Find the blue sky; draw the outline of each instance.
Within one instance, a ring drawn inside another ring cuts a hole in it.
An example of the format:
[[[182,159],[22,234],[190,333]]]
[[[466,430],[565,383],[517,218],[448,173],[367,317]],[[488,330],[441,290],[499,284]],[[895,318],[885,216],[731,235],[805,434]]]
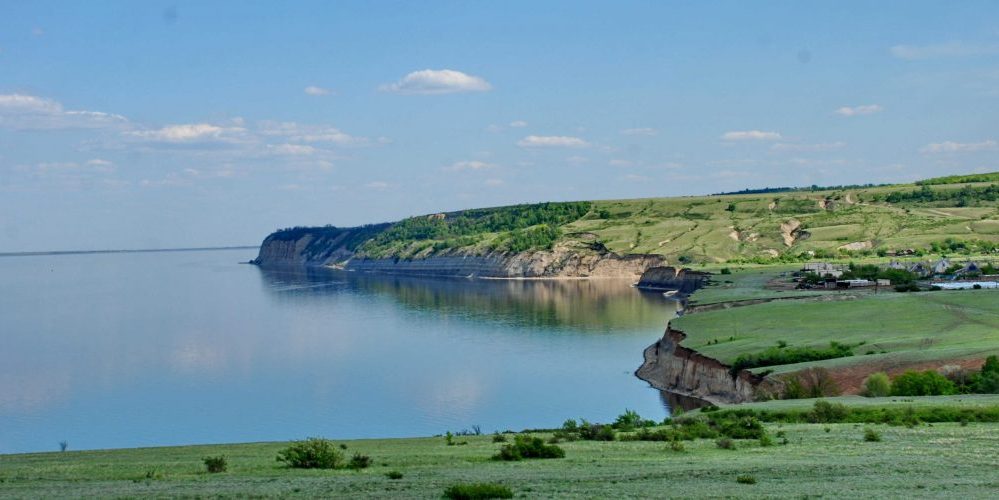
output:
[[[254,244],[275,228],[296,225],[352,225],[448,210],[524,202],[702,194],[750,187],[904,181],[949,173],[999,170],[999,2],[290,2],[0,2],[0,251]]]

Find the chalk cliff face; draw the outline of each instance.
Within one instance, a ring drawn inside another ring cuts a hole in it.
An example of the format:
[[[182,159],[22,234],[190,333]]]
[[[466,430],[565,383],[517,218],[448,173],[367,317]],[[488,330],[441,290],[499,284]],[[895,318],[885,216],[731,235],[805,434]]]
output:
[[[550,250],[515,253],[490,252],[478,254],[460,250],[442,252],[425,257],[412,259],[384,258],[377,259],[355,256],[358,234],[352,232],[353,228],[338,231],[329,230],[325,233],[302,232],[293,238],[276,232],[264,240],[255,263],[262,266],[289,265],[323,266],[332,265],[353,271],[421,276],[516,278],[565,277],[611,277],[637,279],[649,268],[667,264],[661,255],[618,255],[597,245],[574,242],[560,243]]]
[[[738,403],[752,401],[755,387],[761,383],[764,379],[744,370],[733,376],[729,366],[680,345],[686,334],[668,327],[664,337],[644,350],[644,362],[635,374],[658,389],[699,398],[716,403]]]
[[[649,268],[642,274],[638,284],[639,288],[659,289],[676,290],[685,295],[689,295],[706,283],[711,274],[681,268],[657,266]]]

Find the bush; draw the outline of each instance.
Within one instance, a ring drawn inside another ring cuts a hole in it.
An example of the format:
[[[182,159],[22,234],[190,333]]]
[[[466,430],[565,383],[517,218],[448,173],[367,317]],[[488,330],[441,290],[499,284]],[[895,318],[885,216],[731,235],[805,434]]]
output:
[[[774,445],[774,442],[772,438],[767,434],[763,434],[759,439],[759,443],[761,447],[769,447]]]
[[[987,357],[980,372],[973,385],[974,391],[978,393],[990,393],[992,394],[999,393],[999,357],[993,355]]]
[[[867,377],[864,382],[864,388],[863,395],[870,397],[885,397],[891,395],[891,382],[887,374],[883,372],[876,372]]]
[[[612,424],[613,428],[624,431],[630,431],[636,428],[654,425],[654,422],[649,421],[642,419],[638,413],[632,410],[626,409],[624,413],[618,416],[614,424]]]
[[[736,448],[734,440],[726,437],[716,440],[716,446],[721,449],[733,450]]]
[[[892,383],[892,395],[897,396],[914,396],[941,395],[952,394],[956,392],[954,384],[944,376],[931,370],[920,372],[908,371],[897,377]]]
[[[731,368],[733,374],[743,369],[790,364],[853,356],[852,346],[831,342],[828,348],[790,347],[774,346],[754,354],[742,354],[737,357]]]
[[[678,440],[671,440],[670,443],[670,449],[674,452],[680,453],[685,451],[685,446],[682,441]]]
[[[284,450],[278,453],[277,461],[286,463],[289,467],[309,469],[334,469],[341,465],[344,458],[343,454],[332,441],[322,438],[315,437],[302,441],[296,442]]]
[[[365,455],[355,452],[348,464],[348,467],[355,470],[363,469],[369,467],[371,464],[372,460],[369,456]]]
[[[751,416],[744,416],[737,419],[718,422],[718,431],[729,438],[736,439],[758,439],[766,434],[761,422],[755,417]]]
[[[524,435],[516,435],[513,443],[502,446],[498,454],[493,456],[493,460],[514,461],[536,458],[540,459],[557,458],[563,458],[565,454],[564,450],[559,446],[545,444],[543,440],[539,437]]]
[[[833,423],[843,421],[850,412],[841,402],[835,404],[820,400],[815,402],[812,410],[808,413],[809,421],[813,423]]]
[[[739,475],[737,478],[737,482],[741,484],[756,484],[756,478],[750,475]]]
[[[444,490],[444,497],[454,500],[468,500],[491,499],[502,498],[500,499],[513,498],[513,494],[510,488],[500,484],[492,483],[465,483],[453,485]]]
[[[495,443],[502,443],[507,441],[507,440],[506,436],[498,432],[495,432],[492,437],[492,442]]]
[[[812,367],[796,373],[783,376],[779,379],[783,382],[782,399],[794,399],[828,397],[838,396],[841,392],[838,386],[827,369],[819,367]]]
[[[881,434],[873,429],[869,428],[865,430],[864,437],[864,441],[869,442],[880,442],[882,439]]]
[[[205,466],[208,473],[219,473],[226,472],[228,463],[226,455],[218,455],[220,456],[206,457],[203,460]]]
[[[394,470],[386,473],[385,475],[388,479],[397,480],[402,479],[404,474],[398,471]]]

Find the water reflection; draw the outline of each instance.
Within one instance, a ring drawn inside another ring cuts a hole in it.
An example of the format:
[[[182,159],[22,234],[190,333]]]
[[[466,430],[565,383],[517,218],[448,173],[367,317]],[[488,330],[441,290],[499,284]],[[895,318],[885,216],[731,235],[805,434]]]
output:
[[[641,328],[669,318],[677,302],[665,299],[661,293],[640,290],[632,287],[630,280],[605,279],[591,280],[482,280],[404,277],[340,271],[321,268],[284,267],[260,269],[266,291],[276,295],[317,296],[334,296],[345,291],[386,296],[405,307],[418,310],[432,310],[443,316],[456,315],[473,321],[484,320],[505,322],[525,327],[554,328],[569,328],[575,331],[604,332],[626,328]]]
[[[249,257],[240,251],[145,254],[50,256],[0,260],[0,275],[4,276],[0,320],[0,453],[51,450],[64,438],[75,449],[291,439],[313,435],[346,438],[430,435],[480,425],[485,431],[556,426],[569,417],[609,422],[627,407],[657,421],[667,415],[660,393],[633,376],[644,348],[661,334],[672,303],[658,294],[642,293],[622,281],[476,281],[386,277],[314,269],[268,270],[234,264]]]

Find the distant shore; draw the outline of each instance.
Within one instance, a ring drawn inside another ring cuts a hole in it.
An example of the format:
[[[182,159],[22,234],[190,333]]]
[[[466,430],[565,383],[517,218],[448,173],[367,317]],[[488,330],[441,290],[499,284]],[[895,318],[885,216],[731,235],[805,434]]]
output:
[[[146,253],[169,252],[200,251],[230,250],[247,249],[258,249],[259,245],[246,245],[242,246],[204,247],[170,248],[148,249],[115,249],[93,250],[40,251],[12,252],[0,252],[0,257],[13,257],[34,256],[57,255],[98,254],[125,253]]]

